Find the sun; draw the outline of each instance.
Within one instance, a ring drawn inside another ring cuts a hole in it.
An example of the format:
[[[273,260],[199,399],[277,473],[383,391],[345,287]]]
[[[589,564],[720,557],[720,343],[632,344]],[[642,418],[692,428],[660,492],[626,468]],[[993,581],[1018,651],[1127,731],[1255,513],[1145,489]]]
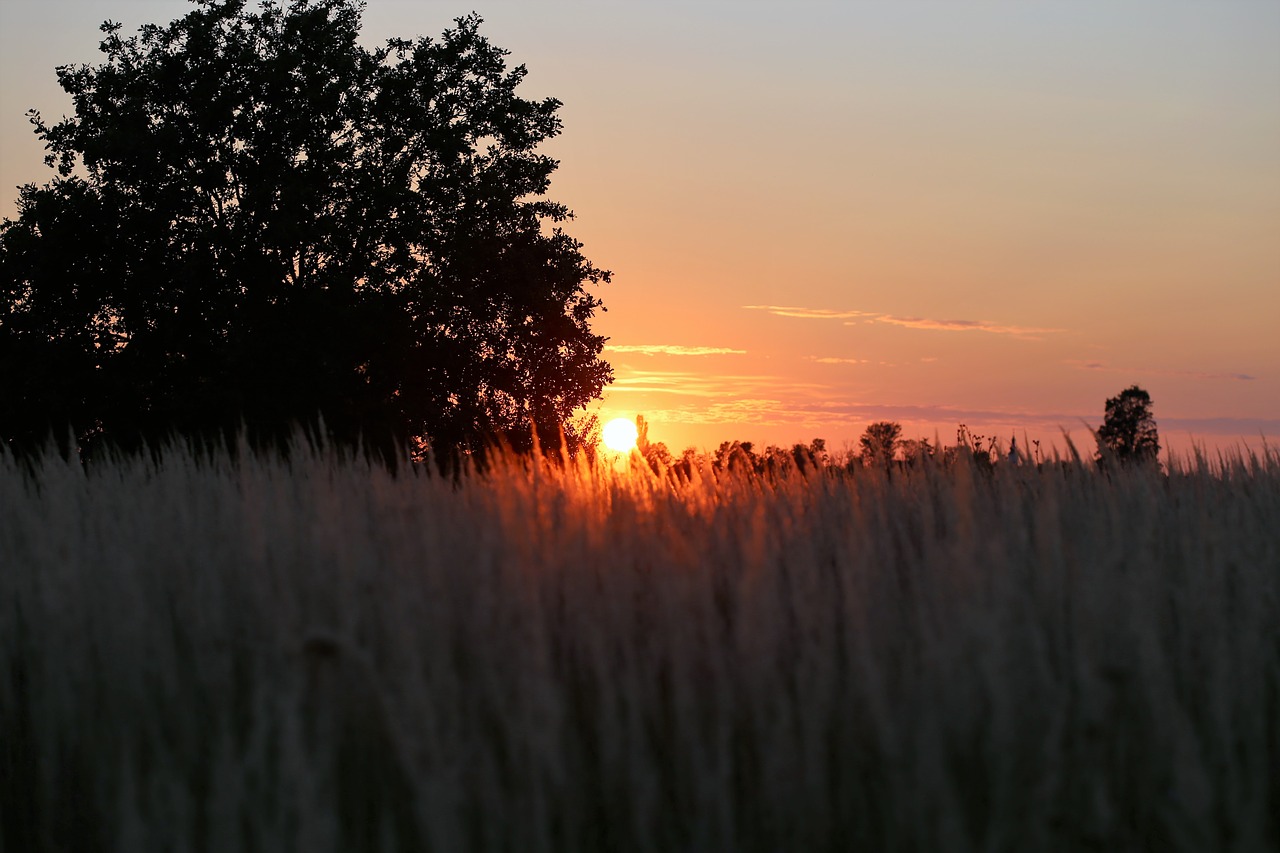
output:
[[[619,453],[629,453],[636,445],[638,434],[637,428],[635,423],[625,418],[617,418],[610,421],[603,427],[602,440],[606,447]]]

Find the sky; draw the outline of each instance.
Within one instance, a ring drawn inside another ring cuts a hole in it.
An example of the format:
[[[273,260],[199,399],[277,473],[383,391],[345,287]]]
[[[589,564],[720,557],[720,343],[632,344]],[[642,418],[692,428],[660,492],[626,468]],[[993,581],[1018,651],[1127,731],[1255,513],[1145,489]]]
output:
[[[473,9],[486,19],[481,31],[530,70],[521,94],[562,100],[563,134],[544,148],[561,162],[548,194],[576,211],[568,230],[614,279],[596,291],[608,310],[595,321],[616,378],[594,410],[603,418],[645,414],[652,438],[677,449],[734,439],[787,446],[821,436],[834,451],[853,446],[869,421],[899,420],[906,436],[954,442],[956,429],[1064,447],[1064,433],[1089,450],[1107,398],[1136,383],[1148,391],[1166,448],[1280,445],[1280,1],[1053,2],[632,2],[367,0],[365,42],[437,34]],[[191,9],[184,0],[3,0],[0,17],[0,215],[13,217],[18,185],[52,178],[24,115],[31,106],[56,119],[72,108],[54,78],[54,65],[96,62],[101,20],[166,23]]]

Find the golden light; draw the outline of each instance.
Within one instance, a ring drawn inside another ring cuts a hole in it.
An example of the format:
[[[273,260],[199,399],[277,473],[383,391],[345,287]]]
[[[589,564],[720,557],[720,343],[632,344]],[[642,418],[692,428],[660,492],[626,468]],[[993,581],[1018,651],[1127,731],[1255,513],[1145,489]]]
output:
[[[611,450],[620,453],[629,453],[636,445],[638,434],[637,428],[635,423],[625,418],[617,418],[610,421],[603,427],[602,436],[603,443]]]

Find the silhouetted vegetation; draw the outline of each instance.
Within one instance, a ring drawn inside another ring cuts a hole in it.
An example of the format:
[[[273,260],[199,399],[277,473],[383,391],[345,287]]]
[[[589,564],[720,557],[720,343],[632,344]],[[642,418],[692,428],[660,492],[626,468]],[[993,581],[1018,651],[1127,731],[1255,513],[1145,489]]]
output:
[[[858,441],[863,463],[869,466],[887,467],[893,459],[901,437],[902,428],[899,423],[888,421],[870,423]]]
[[[649,425],[643,415],[637,415],[636,420],[637,435],[636,450],[655,474],[670,470],[675,461],[666,444],[660,441],[651,443],[648,437]]]
[[[934,459],[936,450],[932,443],[926,438],[918,439],[902,439],[898,441],[898,447],[904,463],[908,466],[923,464],[927,461]]]
[[[32,121],[58,174],[49,184],[22,187],[17,220],[5,220],[0,237],[0,437],[16,449],[42,444],[49,433],[128,447],[172,434],[226,436],[244,427],[252,441],[288,436],[297,423],[396,453],[412,438],[463,451],[500,437],[509,447],[528,447],[534,426],[544,442],[556,439],[573,410],[599,395],[612,373],[588,324],[601,304],[584,287],[609,280],[560,227],[572,212],[544,196],[557,163],[535,149],[562,130],[556,99],[526,100],[515,93],[526,73],[479,33],[480,17],[461,18],[439,38],[395,39],[373,50],[358,44],[362,4],[351,0],[298,0],[249,11],[241,0],[197,0],[197,9],[167,26],[148,25],[127,39],[115,23],[103,24],[102,65],[58,67],[59,84],[74,98],[75,115],[51,124],[33,110]]]
[[[16,851],[619,851],[1053,851],[1276,850],[1280,835],[1275,767],[1280,766],[1280,526],[1280,451],[1109,469],[1052,453],[1043,465],[997,461],[980,477],[971,452],[940,465],[842,466],[800,472],[788,452],[757,454],[779,463],[774,476],[691,463],[688,478],[655,477],[643,461],[629,468],[508,455],[449,480],[411,468],[394,476],[361,458],[299,446],[292,454],[193,454],[180,447],[86,467],[45,455],[22,467],[0,447],[0,848]]]
[[[1104,464],[1109,459],[1115,459],[1120,465],[1156,463],[1160,448],[1156,423],[1151,411],[1150,394],[1134,384],[1116,396],[1106,400],[1104,422],[1096,433],[1099,461]]]

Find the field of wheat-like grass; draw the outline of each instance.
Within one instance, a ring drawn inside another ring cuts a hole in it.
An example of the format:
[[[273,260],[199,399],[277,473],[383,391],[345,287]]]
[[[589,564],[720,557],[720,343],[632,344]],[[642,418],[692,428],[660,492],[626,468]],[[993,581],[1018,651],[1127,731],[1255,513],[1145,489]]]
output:
[[[514,459],[456,480],[406,468],[397,473],[332,452],[298,449],[289,457],[173,451],[84,467],[51,454],[29,465],[0,454],[0,844],[9,851],[782,851],[1267,850],[1280,844],[1280,459],[1276,450],[1107,474],[1080,462],[945,466],[755,477],[696,472],[691,480]]]

